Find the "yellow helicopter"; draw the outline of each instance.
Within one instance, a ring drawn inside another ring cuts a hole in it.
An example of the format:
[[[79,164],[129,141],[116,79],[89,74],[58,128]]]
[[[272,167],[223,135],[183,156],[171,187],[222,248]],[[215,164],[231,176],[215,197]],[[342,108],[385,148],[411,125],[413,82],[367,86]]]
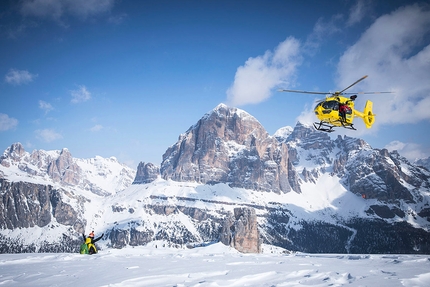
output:
[[[354,117],[358,117],[362,118],[367,128],[371,128],[375,120],[375,115],[372,111],[373,103],[369,100],[366,101],[365,107],[363,112],[354,109],[354,101],[357,97],[357,94],[367,94],[388,93],[392,92],[371,92],[349,93],[345,93],[345,91],[366,78],[367,74],[346,88],[341,91],[337,91],[333,93],[329,92],[299,91],[301,90],[279,90],[283,92],[304,93],[309,94],[322,94],[327,95],[325,99],[317,102],[317,104],[314,109],[315,114],[320,121],[319,123],[314,123],[315,129],[326,132],[333,132],[335,127],[341,127],[349,129],[356,130],[353,124]],[[355,94],[348,98],[341,95]]]

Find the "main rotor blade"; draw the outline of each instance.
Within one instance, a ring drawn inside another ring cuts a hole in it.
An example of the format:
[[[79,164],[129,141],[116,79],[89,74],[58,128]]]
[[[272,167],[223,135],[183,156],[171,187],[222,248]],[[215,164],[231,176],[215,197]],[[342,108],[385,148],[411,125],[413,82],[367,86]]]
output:
[[[286,92],[299,93],[314,94],[318,94],[325,95],[332,94],[329,92],[313,92],[309,91],[293,90],[284,90],[282,89],[278,91],[282,92]]]
[[[356,94],[376,94],[395,93],[393,92],[347,92],[342,94],[345,94],[343,95]]]
[[[352,84],[346,88],[339,92],[339,94],[341,94],[346,90],[350,88],[361,81],[368,77],[366,74],[365,76],[364,76]]]

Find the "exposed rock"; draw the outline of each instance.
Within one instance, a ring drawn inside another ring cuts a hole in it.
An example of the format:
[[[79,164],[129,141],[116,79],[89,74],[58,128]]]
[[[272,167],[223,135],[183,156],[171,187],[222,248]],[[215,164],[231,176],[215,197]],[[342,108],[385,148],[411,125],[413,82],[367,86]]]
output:
[[[371,148],[364,140],[342,136],[333,141],[327,134],[299,123],[292,132],[287,128],[270,137],[256,120],[243,111],[220,105],[187,131],[174,146],[170,147],[163,158],[162,174],[164,178],[183,182],[162,182],[124,190],[134,179],[138,182],[150,181],[157,172],[157,168],[141,162],[139,173],[117,164],[116,159],[95,158],[87,160],[73,159],[67,150],[25,152],[21,144],[13,144],[0,158],[0,252],[76,252],[83,232],[88,228],[87,222],[106,234],[99,245],[118,248],[142,245],[154,240],[164,240],[168,246],[201,245],[220,240],[244,252],[254,252],[262,242],[302,252],[345,253],[430,253],[430,201],[428,197],[430,172],[424,167],[412,164],[397,153]],[[308,208],[276,201],[277,196],[270,194],[270,202],[255,202],[254,198],[261,198],[261,191],[284,192],[305,187],[307,192],[301,195],[287,194],[282,196],[303,197],[303,202],[307,200],[313,185],[320,188],[327,182],[345,193],[340,199],[321,199],[326,208],[309,212]],[[345,198],[351,199],[350,191],[357,194],[356,203],[360,204],[359,212],[344,212],[352,205],[344,204]],[[253,189],[247,199],[244,190],[226,188],[225,184]],[[41,235],[31,242],[22,239],[36,229]],[[203,183],[223,183],[215,186],[204,186],[184,181],[197,181]],[[23,179],[23,182],[8,182],[8,178],[12,180]],[[367,201],[360,196],[364,193],[371,200]],[[36,184],[28,182],[44,182],[47,184]],[[236,207],[234,214],[226,215]],[[76,170],[74,164],[82,169]]]
[[[234,208],[234,216],[227,217],[223,225],[220,237],[220,241],[227,246],[231,246],[243,253],[260,253],[261,249],[261,244],[256,215],[255,210],[251,208]]]
[[[277,141],[274,137],[271,137],[257,120],[246,112],[220,104],[211,112],[207,114],[186,132],[180,136],[178,142],[172,146],[165,152],[161,166],[161,176],[165,179],[171,179],[177,181],[194,181],[208,184],[223,182],[228,182],[230,186],[258,190],[278,192],[288,192],[292,190],[300,193],[300,188],[296,181],[296,175],[292,165],[288,163],[288,149],[286,145]]]
[[[25,151],[24,148],[20,142],[12,144],[8,149],[6,149],[2,157],[2,159],[7,158],[9,158],[13,160],[14,161],[18,161],[25,155]]]
[[[61,193],[55,190],[51,193],[51,197],[52,211],[53,215],[56,219],[58,223],[65,225],[74,225],[75,223],[78,219],[78,215],[76,211],[68,204],[63,202],[61,197]]]
[[[50,177],[56,182],[64,182],[68,184],[76,185],[79,184],[80,178],[80,174],[81,174],[79,166],[74,162],[72,157],[68,149],[63,149],[57,159],[51,162],[48,166],[47,172]]]
[[[155,180],[160,174],[160,168],[151,163],[148,163],[140,162],[137,169],[136,176],[134,180],[133,184],[144,184],[149,183]]]
[[[65,148],[60,151],[58,150],[53,151],[35,150],[30,154],[24,150],[23,146],[19,143],[15,143],[8,147],[0,158],[1,167],[10,168],[14,166],[24,173],[19,175],[24,181],[29,178],[38,177],[46,179],[46,174],[55,183],[65,186],[77,186],[100,196],[107,196],[122,190],[131,185],[136,174],[135,170],[119,163],[115,157],[103,158],[98,156],[88,159],[79,159],[73,158],[70,152]],[[106,180],[112,181],[110,185],[105,184]],[[0,176],[3,177],[3,171],[0,171]]]
[[[37,226],[43,227],[49,224],[53,217],[61,224],[76,227],[76,231],[81,231],[82,225],[78,212],[62,200],[62,192],[54,189],[50,186],[22,182],[10,183],[4,179],[0,179],[0,192],[1,196],[0,209],[0,228],[5,229],[25,228]]]
[[[10,183],[4,179],[0,179],[0,192],[1,196],[0,209],[0,227],[3,229],[25,228],[37,226],[42,227],[47,225],[51,220],[50,205],[50,194],[52,190],[52,186],[39,185],[21,182],[15,183]]]
[[[430,157],[426,157],[428,158],[419,159],[415,161],[415,164],[426,168],[428,170],[430,170]]]
[[[331,140],[327,133],[317,131],[311,127],[298,122],[292,133],[286,139],[278,135],[277,139],[287,144],[289,153],[290,162],[294,167],[289,169],[293,170],[298,166],[306,166],[311,162],[315,166],[311,172],[304,167],[299,173],[290,173],[296,175],[296,179],[289,179],[290,184],[294,187],[293,181],[299,185],[303,182],[315,182],[320,175],[331,169],[331,176],[338,176],[346,189],[358,195],[368,199],[374,198],[387,202],[395,202],[401,200],[408,202],[415,202],[420,201],[419,188],[430,188],[428,180],[430,176],[424,168],[412,165],[395,151],[390,153],[385,149],[374,149],[362,139],[338,136],[336,140]],[[414,187],[413,191],[406,186],[404,182]]]

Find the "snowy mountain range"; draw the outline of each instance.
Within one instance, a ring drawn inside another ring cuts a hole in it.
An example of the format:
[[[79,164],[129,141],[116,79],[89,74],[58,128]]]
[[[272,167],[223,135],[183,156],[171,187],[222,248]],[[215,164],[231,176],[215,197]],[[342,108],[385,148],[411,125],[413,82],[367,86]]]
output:
[[[1,253],[16,252],[77,251],[83,233],[95,230],[96,236],[105,233],[99,248],[118,248],[143,245],[155,240],[163,240],[172,245],[185,245],[192,246],[221,240],[226,229],[226,222],[230,222],[239,208],[252,209],[256,216],[260,241],[295,251],[335,253],[430,253],[430,173],[425,160],[415,163],[410,162],[396,152],[373,148],[362,139],[338,136],[334,141],[328,135],[300,123],[293,127],[284,127],[271,136],[256,119],[245,111],[220,104],[179,137],[176,143],[167,148],[160,167],[142,161],[135,171],[120,163],[114,158],[75,159],[68,150],[26,152],[20,143],[11,144],[0,158],[0,249]]]

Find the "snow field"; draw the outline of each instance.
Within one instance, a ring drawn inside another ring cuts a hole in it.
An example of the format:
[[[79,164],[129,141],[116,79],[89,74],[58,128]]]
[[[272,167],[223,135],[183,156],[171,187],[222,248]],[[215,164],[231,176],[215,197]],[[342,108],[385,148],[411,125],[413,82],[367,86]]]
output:
[[[105,250],[96,255],[64,254],[0,254],[0,285],[9,286],[209,286],[378,286],[430,286],[430,257],[426,255],[366,255],[281,253],[281,249],[264,244],[262,254],[242,254],[231,248],[218,243],[192,249],[181,249],[169,248],[162,242],[152,242],[145,247]]]

